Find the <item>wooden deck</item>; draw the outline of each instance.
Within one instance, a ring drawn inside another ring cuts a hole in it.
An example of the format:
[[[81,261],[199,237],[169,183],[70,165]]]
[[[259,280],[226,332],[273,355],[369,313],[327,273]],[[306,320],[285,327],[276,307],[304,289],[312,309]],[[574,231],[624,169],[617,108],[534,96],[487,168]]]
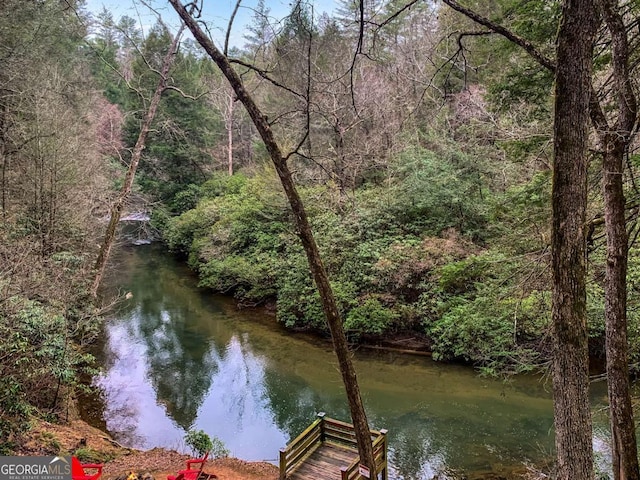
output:
[[[325,417],[325,413],[320,413],[315,421],[291,443],[285,448],[280,451],[280,473],[279,480],[366,480],[359,472],[360,459],[358,454],[353,425]],[[376,472],[371,472],[371,480],[378,478],[387,480],[387,430],[377,431],[371,430],[371,437],[376,463]]]
[[[358,457],[358,452],[330,443],[325,443],[319,445],[310,456],[303,460],[294,471],[287,476],[288,480],[332,479],[341,479],[341,468],[349,465],[355,461]]]

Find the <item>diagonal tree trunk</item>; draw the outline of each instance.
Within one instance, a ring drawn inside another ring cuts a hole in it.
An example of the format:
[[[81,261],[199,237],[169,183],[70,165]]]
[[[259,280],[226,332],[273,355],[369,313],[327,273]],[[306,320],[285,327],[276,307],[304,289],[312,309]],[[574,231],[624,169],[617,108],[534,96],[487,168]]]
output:
[[[338,361],[349,404],[361,461],[372,472],[376,472],[370,432],[363,403],[361,398],[355,370],[347,344],[342,321],[330,284],[327,273],[322,261],[304,206],[295,186],[291,172],[266,118],[245,88],[241,79],[232,67],[227,57],[219,50],[178,0],[169,0],[196,39],[226,77],[238,98],[247,110],[267,149],[280,179],[294,216],[294,221],[308,260],[312,276],[319,291],[325,315],[332,337],[334,348]]]
[[[162,94],[167,89],[167,79],[178,49],[179,39],[185,27],[183,23],[173,39],[169,49],[163,60],[158,83],[150,102],[148,109],[144,117],[140,132],[133,150],[130,162],[121,191],[111,208],[110,220],[105,235],[95,266],[95,275],[91,293],[95,297],[105,272],[107,262],[115,239],[116,229],[121,217],[122,212],[131,192],[137,168],[146,143],[147,136],[156,113]]]

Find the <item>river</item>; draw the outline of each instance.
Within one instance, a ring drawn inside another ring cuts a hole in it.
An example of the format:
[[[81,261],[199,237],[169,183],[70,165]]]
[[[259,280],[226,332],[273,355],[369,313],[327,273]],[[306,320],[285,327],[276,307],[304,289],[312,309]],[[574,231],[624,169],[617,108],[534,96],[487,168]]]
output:
[[[312,422],[318,411],[343,421],[349,418],[337,363],[328,342],[316,337],[289,333],[276,323],[274,317],[261,309],[237,309],[233,300],[197,289],[197,280],[187,268],[154,245],[122,249],[114,260],[116,267],[106,281],[108,292],[128,293],[108,321],[97,353],[104,370],[93,380],[101,390],[103,419],[109,432],[122,444],[138,448],[166,447],[185,451],[183,436],[190,429],[200,429],[222,440],[233,456],[248,460],[267,460],[275,463],[280,449]],[[411,479],[456,478],[455,472],[507,474],[525,462],[535,465],[545,462],[553,453],[551,382],[537,376],[520,376],[507,382],[481,377],[471,368],[434,362],[426,357],[358,350],[354,359],[371,427],[389,429],[390,479]],[[607,428],[601,412],[606,401],[606,385],[594,383],[591,394],[596,416],[595,449],[604,450]]]

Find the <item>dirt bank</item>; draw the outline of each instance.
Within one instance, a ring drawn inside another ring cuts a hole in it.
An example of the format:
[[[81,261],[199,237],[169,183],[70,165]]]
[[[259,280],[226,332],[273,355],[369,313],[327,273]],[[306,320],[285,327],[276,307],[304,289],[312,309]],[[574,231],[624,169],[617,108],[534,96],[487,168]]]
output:
[[[165,480],[168,475],[174,475],[177,471],[185,468],[185,461],[191,457],[173,451],[157,448],[147,451],[141,451],[123,447],[113,440],[110,436],[80,420],[74,420],[62,425],[39,421],[34,422],[34,428],[29,432],[25,443],[19,453],[25,455],[70,455],[75,454],[88,456],[87,460],[104,463],[103,480],[112,480],[131,471],[141,474],[149,474],[157,480]],[[263,462],[248,462],[233,458],[226,458],[207,461],[204,472],[217,475],[220,480],[277,480],[279,470],[274,465]]]

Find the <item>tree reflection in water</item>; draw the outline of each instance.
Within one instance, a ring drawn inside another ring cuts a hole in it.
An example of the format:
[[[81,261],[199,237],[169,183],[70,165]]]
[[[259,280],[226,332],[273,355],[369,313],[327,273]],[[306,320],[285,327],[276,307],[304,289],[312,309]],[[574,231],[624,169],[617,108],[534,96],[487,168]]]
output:
[[[103,360],[104,372],[95,382],[104,389],[106,425],[123,444],[141,447],[183,447],[184,431],[195,427],[221,439],[235,456],[249,460],[277,460],[278,450],[307,427],[319,410],[332,417],[347,421],[348,412],[337,366],[329,344],[319,339],[284,333],[264,311],[236,309],[233,301],[197,290],[195,278],[182,265],[150,246],[127,251],[112,284],[133,294],[106,326],[107,338]],[[392,479],[418,479],[445,478],[444,470],[488,471],[504,465],[541,461],[553,446],[551,397],[534,377],[519,379],[510,384],[481,378],[467,368],[436,364],[425,358],[357,354],[355,358],[364,398],[373,428],[388,428]]]

